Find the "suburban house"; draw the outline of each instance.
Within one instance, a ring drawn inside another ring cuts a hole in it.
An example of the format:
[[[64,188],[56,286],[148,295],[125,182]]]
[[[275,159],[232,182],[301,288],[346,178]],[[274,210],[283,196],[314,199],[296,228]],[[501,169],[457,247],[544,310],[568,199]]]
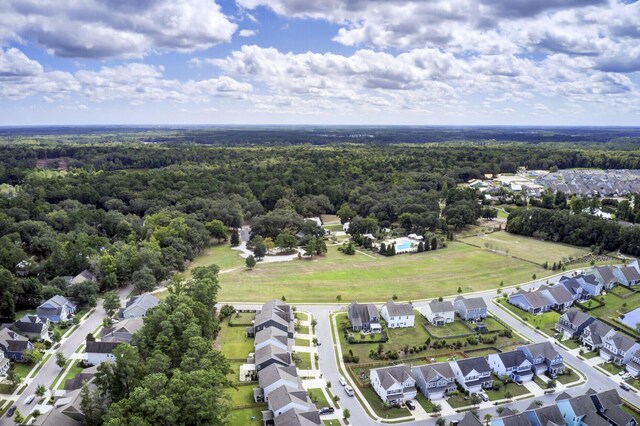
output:
[[[544,298],[550,303],[551,309],[558,311],[563,311],[573,305],[574,301],[572,294],[563,286],[548,286],[542,285],[537,291],[541,293]]]
[[[466,298],[462,296],[458,296],[454,301],[455,312],[457,312],[461,319],[468,321],[476,321],[484,319],[487,315],[487,307],[485,301],[481,297],[471,298]]]
[[[36,308],[36,315],[43,321],[46,320],[53,323],[57,323],[69,320],[73,313],[75,313],[77,308],[75,304],[71,302],[64,296],[56,295],[46,301]]]
[[[458,422],[457,426],[484,426],[484,424],[474,415],[470,412],[466,412],[463,418]]]
[[[628,286],[632,286],[637,285],[640,281],[640,274],[634,267],[628,266],[627,267],[615,268],[614,273],[619,282],[624,285]]]
[[[596,319],[587,326],[580,337],[580,340],[587,351],[592,351],[603,347],[605,341],[613,337],[617,333],[614,329],[600,320]]]
[[[630,361],[633,354],[640,349],[640,344],[617,332],[614,336],[604,342],[599,354],[605,361],[610,361],[618,365],[622,365],[626,364]]]
[[[416,380],[412,377],[410,368],[406,364],[387,367],[370,370],[370,381],[371,385],[383,402],[390,404],[398,404],[416,397],[417,393],[416,386]]]
[[[626,371],[634,377],[638,378],[639,376],[640,378],[640,350],[637,350],[637,351],[633,353],[630,360],[626,365]]]
[[[533,426],[558,425],[565,425],[564,419],[557,405],[551,405],[549,406],[532,409],[525,411],[529,420]]]
[[[508,298],[509,303],[523,310],[532,314],[540,314],[549,311],[551,308],[551,303],[543,295],[541,291],[532,291],[528,292],[523,290],[520,290],[509,295]]]
[[[352,302],[348,307],[348,318],[353,331],[357,331],[372,332],[381,331],[380,318],[378,310],[374,304],[360,304],[357,302]]]
[[[381,316],[385,321],[388,328],[414,327],[415,316],[412,304],[398,304],[391,300],[382,306],[381,312]]]
[[[533,378],[532,362],[527,358],[523,351],[518,350],[488,355],[488,362],[495,374],[499,376],[505,375],[510,377],[514,381],[519,383],[532,380]]]
[[[0,352],[0,376],[2,376],[6,375],[10,367],[10,363],[9,359],[5,357],[3,352]]]
[[[416,387],[428,400],[435,400],[444,398],[446,394],[456,389],[455,379],[455,375],[449,363],[438,363],[418,366],[411,368],[412,375],[416,381]]]
[[[433,326],[441,326],[454,321],[455,317],[455,310],[453,304],[448,301],[439,301],[435,299],[421,308],[421,313]]]
[[[86,345],[84,358],[88,364],[96,366],[103,362],[115,362],[116,358],[112,351],[121,343],[117,342],[95,341],[87,340]]]
[[[562,286],[566,288],[570,293],[575,301],[582,301],[590,298],[590,294],[584,290],[580,283],[577,279],[563,276],[560,280],[556,286]]]
[[[599,282],[595,275],[591,274],[580,274],[575,277],[577,281],[584,290],[591,296],[596,296],[601,294],[605,284]]]
[[[632,415],[625,413],[620,407],[623,403],[615,390],[609,390],[597,393],[590,388],[585,395],[578,396],[571,398],[556,400],[556,403],[565,421],[565,424],[569,426],[615,425],[636,426],[637,422]]]
[[[254,345],[256,351],[266,346],[271,345],[285,351],[291,352],[293,348],[293,339],[289,337],[287,332],[275,327],[272,327],[263,329],[256,333]]]
[[[23,336],[8,328],[0,329],[0,348],[6,358],[19,362],[23,361],[23,352],[29,350],[33,349],[33,346],[27,337]]]
[[[158,298],[148,293],[146,293],[141,295],[130,298],[127,302],[125,306],[120,312],[120,318],[142,318],[146,316],[147,311],[158,305],[160,301]]]
[[[572,308],[561,315],[555,326],[556,331],[563,334],[567,338],[578,338],[582,335],[585,328],[595,320],[595,319],[578,309]]]
[[[518,350],[523,351],[527,359],[531,362],[533,371],[537,375],[543,373],[547,373],[550,377],[554,378],[564,370],[564,365],[563,358],[554,348],[550,342],[541,342],[518,347]]]
[[[603,288],[608,290],[612,288],[619,282],[621,282],[616,273],[617,268],[609,266],[598,266],[591,269],[590,274],[594,276],[598,282],[602,284]]]
[[[254,402],[263,402],[267,401],[270,393],[274,390],[282,386],[285,386],[291,390],[299,390],[303,389],[301,379],[298,377],[295,365],[285,366],[274,364],[262,369],[259,375],[258,380],[259,387],[254,389]]]
[[[488,388],[492,386],[491,374],[491,367],[485,358],[481,357],[474,357],[451,362],[451,366],[458,382],[464,389],[472,393],[476,393],[485,388]]]
[[[101,341],[127,343],[131,342],[134,333],[141,329],[143,327],[144,323],[142,318],[135,317],[125,319],[111,326],[102,330],[101,335]]]
[[[26,314],[14,323],[11,327],[11,329],[31,339],[43,340],[48,338],[49,327],[46,318],[44,321],[36,315],[30,314]]]
[[[255,351],[254,358],[256,369],[257,372],[273,364],[278,364],[284,366],[288,366],[293,363],[291,353],[276,346],[271,345],[267,345]]]
[[[82,283],[87,282],[91,282],[95,283],[97,280],[96,276],[90,271],[86,269],[71,279],[71,285],[81,284]]]
[[[254,332],[256,333],[266,328],[274,327],[286,332],[289,337],[293,338],[294,332],[293,313],[290,306],[279,300],[274,299],[264,304],[261,310],[257,312],[254,322]]]
[[[302,412],[317,412],[317,408],[315,406],[310,400],[305,390],[304,389],[300,390],[291,391],[285,386],[280,386],[272,391],[267,402],[269,409],[273,414],[274,419],[282,415],[292,409],[298,410]]]

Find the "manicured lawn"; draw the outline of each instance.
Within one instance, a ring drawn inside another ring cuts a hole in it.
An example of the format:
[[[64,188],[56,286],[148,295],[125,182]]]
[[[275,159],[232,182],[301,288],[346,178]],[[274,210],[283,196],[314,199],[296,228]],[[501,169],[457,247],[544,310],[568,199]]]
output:
[[[64,387],[64,383],[68,380],[74,378],[76,374],[81,373],[84,369],[80,367],[78,363],[75,363],[69,370],[58,386],[57,389],[63,389]]]
[[[185,278],[187,279],[191,277],[191,270],[196,267],[201,266],[208,266],[215,264],[223,271],[238,267],[245,267],[245,260],[240,255],[241,251],[233,250],[228,242],[226,243],[217,244],[206,249],[191,262],[185,272]]]
[[[246,337],[245,328],[241,326],[239,327],[232,327],[225,323],[220,324],[221,328],[216,343],[221,351],[227,358],[234,359],[245,359],[250,352],[253,352],[254,346],[254,339]]]
[[[567,374],[558,375],[556,379],[558,383],[565,384],[572,383],[578,381],[580,378],[576,372],[571,369],[567,367],[564,372],[569,372],[571,373]]]
[[[598,366],[612,375],[617,375],[619,372],[624,370],[624,367],[620,367],[610,362],[606,362],[601,364]]]
[[[489,332],[490,331],[499,331],[505,329],[505,327],[492,317],[487,316],[483,321]]]
[[[480,349],[482,350],[473,351],[469,351],[468,348],[465,352],[471,357],[485,357],[491,354],[493,354],[500,353],[496,350],[491,348]]]
[[[567,339],[569,340],[563,340],[561,343],[571,349],[575,349],[581,346],[580,342],[576,340],[572,339]]]
[[[434,408],[436,404],[427,399],[422,393],[418,392],[417,395],[416,400],[423,408],[426,412],[430,413],[434,412]]]
[[[487,395],[491,401],[494,401],[507,398],[507,392],[511,394],[509,398],[513,398],[524,395],[530,393],[526,387],[518,385],[514,383],[509,383],[506,385],[502,385],[499,391],[490,389],[486,391]]]
[[[343,225],[339,224],[332,224],[330,225],[324,225],[323,228],[325,228],[325,229],[333,232],[338,231],[342,231],[343,229]]]
[[[303,370],[308,370],[312,369],[312,365],[311,354],[309,353],[297,353],[294,355],[296,358],[295,363],[297,368]]]
[[[640,306],[640,293],[637,293],[632,296],[624,299],[619,298],[614,295],[608,294],[604,296],[598,297],[598,299],[603,299],[606,305],[589,311],[588,314],[595,317],[608,319],[606,320],[617,322],[617,318],[624,313],[632,310]],[[633,338],[632,332],[622,329],[623,333],[631,335]],[[619,323],[621,327],[625,326],[621,323]]]
[[[454,322],[446,324],[442,326],[434,326],[427,322],[425,322],[427,330],[432,334],[437,337],[442,337],[466,335],[472,333],[473,333],[463,322],[459,320],[455,320]]]
[[[625,297],[634,293],[634,291],[628,288],[621,286],[617,286],[608,292],[615,294],[616,294],[622,297]]]
[[[34,367],[34,364],[19,363],[13,362],[12,363],[12,367],[17,377],[24,379]]]
[[[539,315],[532,315],[510,304],[505,299],[501,298],[498,301],[500,305],[513,313],[513,314],[529,324],[547,334],[553,335],[555,332],[555,325],[559,319],[560,315],[557,311],[549,311]]]
[[[308,326],[300,326],[297,331],[297,333],[301,334],[305,334],[306,335],[310,334],[310,327]]]
[[[639,417],[640,413],[637,412],[632,409],[626,404],[622,404],[622,406],[620,407],[623,411],[637,419]]]
[[[234,325],[241,325],[250,326],[255,318],[255,313],[251,312],[243,312],[234,314],[230,317],[228,323]]]
[[[377,415],[384,419],[391,419],[409,416],[412,414],[408,409],[404,408],[391,408],[384,404],[383,402],[373,389],[372,387],[368,387],[360,389],[365,398],[369,403]]]
[[[0,393],[3,394],[12,394],[15,389],[16,388],[7,383],[1,383],[0,386]]]
[[[233,371],[227,377],[228,379],[234,383],[240,382],[239,381],[239,375],[240,367],[241,365],[247,363],[244,361],[236,361],[230,360],[232,361],[228,361],[231,369]]]
[[[447,400],[448,403],[453,409],[471,405],[471,396],[467,397],[463,392],[461,392],[456,395],[454,395],[450,396]]]
[[[585,358],[586,359],[591,359],[598,356],[598,352],[597,351],[593,351],[589,352],[585,351],[581,356]]]
[[[308,321],[309,319],[309,317],[307,313],[301,312],[295,312],[294,317],[295,315],[295,319],[302,321]]]
[[[302,346],[309,347],[311,342],[307,339],[296,338],[294,342],[295,346]]]
[[[640,389],[640,379],[636,378],[632,378],[625,381],[629,384],[637,389]]]
[[[455,242],[450,242],[447,248],[430,252],[383,257],[378,255],[369,256],[359,253],[350,257],[339,252],[335,246],[330,246],[327,256],[308,261],[309,260],[262,264],[249,273],[242,268],[220,275],[220,285],[219,300],[257,302],[285,296],[289,302],[335,302],[338,294],[350,300],[369,301],[386,301],[395,293],[400,300],[415,300],[455,294],[462,282],[463,292],[477,291],[497,288],[502,279],[506,286],[530,280],[534,272],[539,278],[552,273],[527,262]]]
[[[266,409],[266,405],[262,407],[244,408],[245,409],[232,410],[229,415],[229,426],[242,426],[253,425],[257,426],[262,425],[262,418],[261,411]]]
[[[245,406],[249,404],[254,404],[253,393],[253,388],[256,386],[250,385],[246,385],[242,386],[238,386],[237,389],[228,389],[228,393],[230,396],[231,407],[241,407]]]
[[[465,238],[464,241],[481,247],[488,250],[493,250],[540,264],[547,262],[551,265],[555,262],[561,261],[565,262],[571,259],[582,257],[590,253],[588,249],[557,243],[543,241],[528,237],[511,234],[504,231],[500,231],[480,236]]]
[[[326,407],[330,405],[327,399],[322,391],[323,390],[319,388],[315,388],[313,389],[308,389],[307,392],[310,398],[315,404],[317,408],[319,408]]]
[[[341,426],[341,424],[339,420],[324,420],[323,423],[324,426]]]

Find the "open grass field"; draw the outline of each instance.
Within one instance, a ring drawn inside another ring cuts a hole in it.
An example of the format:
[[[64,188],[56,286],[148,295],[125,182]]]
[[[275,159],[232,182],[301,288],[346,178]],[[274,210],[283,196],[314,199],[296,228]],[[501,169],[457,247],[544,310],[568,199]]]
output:
[[[236,250],[232,250],[228,242],[214,245],[206,249],[189,264],[184,274],[186,279],[191,278],[191,270],[196,267],[203,266],[208,266],[215,264],[223,271],[239,267],[245,267],[245,260],[240,255],[241,252]]]
[[[230,402],[232,407],[243,407],[255,403],[253,397],[253,391],[254,385],[242,385],[244,386],[239,386],[235,389],[228,389],[228,393],[230,397]]]
[[[388,257],[359,253],[350,257],[339,252],[336,246],[330,246],[327,257],[259,265],[250,272],[242,268],[220,275],[219,301],[233,301],[258,302],[286,296],[288,302],[335,302],[337,295],[362,302],[372,301],[383,302],[396,294],[400,300],[418,300],[450,295],[455,295],[459,286],[466,292],[496,289],[502,280],[505,286],[513,285],[530,280],[534,272],[539,278],[552,273],[527,262],[456,242],[451,242],[446,249],[417,254],[407,254]]]
[[[232,410],[229,415],[229,426],[249,426],[253,425],[257,426],[262,425],[262,420],[261,411],[266,408],[262,407],[254,407],[250,408],[246,408],[242,409]]]
[[[220,324],[220,331],[217,339],[216,344],[225,357],[232,359],[246,359],[247,355],[254,350],[254,339],[246,337],[245,331],[245,327],[232,327],[224,322]]]
[[[589,250],[584,248],[544,241],[503,232],[496,232],[482,236],[476,236],[465,238],[464,241],[487,249],[501,252],[513,256],[525,259],[540,264],[547,262],[551,265],[553,262],[562,261],[566,261],[572,258],[578,258],[589,254]]]
[[[459,320],[455,320],[454,322],[446,324],[442,326],[434,326],[427,322],[425,322],[427,330],[435,337],[443,337],[456,336],[467,335],[473,333],[463,322]]]

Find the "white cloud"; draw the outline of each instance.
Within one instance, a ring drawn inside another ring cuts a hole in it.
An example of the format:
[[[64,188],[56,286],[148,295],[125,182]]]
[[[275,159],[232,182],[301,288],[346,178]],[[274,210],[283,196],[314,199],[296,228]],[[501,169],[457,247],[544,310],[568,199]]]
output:
[[[112,0],[108,1],[96,0],[4,0],[0,5],[0,39],[34,41],[56,56],[88,58],[122,58],[141,57],[153,51],[173,51],[186,52],[205,49],[222,42],[229,42],[237,27],[221,11],[219,5],[210,0]]]
[[[243,29],[239,31],[238,35],[241,37],[252,37],[258,34],[258,30]]]

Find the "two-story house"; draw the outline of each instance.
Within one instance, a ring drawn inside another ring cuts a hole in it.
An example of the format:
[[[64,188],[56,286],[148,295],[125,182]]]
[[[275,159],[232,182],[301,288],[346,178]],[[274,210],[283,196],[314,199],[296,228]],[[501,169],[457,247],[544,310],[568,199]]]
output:
[[[532,362],[527,358],[523,351],[517,350],[512,351],[488,355],[488,362],[495,374],[499,376],[508,376],[515,382],[520,383],[532,380],[533,378]]]
[[[120,318],[144,318],[149,310],[156,306],[161,302],[158,298],[149,293],[144,293],[144,294],[130,298],[120,313]]]
[[[547,342],[541,342],[518,347],[518,350],[522,351],[531,363],[533,372],[537,375],[544,373],[547,373],[550,377],[555,378],[558,374],[563,372],[565,368],[562,355],[557,352],[551,343]]]
[[[586,291],[585,291],[578,281],[577,279],[569,277],[563,276],[556,285],[565,287],[569,292],[574,300],[575,301],[581,301],[589,299],[592,296]]]
[[[633,352],[631,359],[626,365],[626,371],[634,377],[636,378],[640,377],[640,350]]]
[[[254,356],[254,362],[256,371],[259,372],[270,365],[275,364],[286,366],[293,364],[292,357],[290,352],[273,345],[267,345],[255,351]]]
[[[575,308],[571,308],[561,315],[555,326],[556,331],[562,334],[566,338],[579,338],[582,334],[585,328],[596,319]]]
[[[472,393],[476,393],[485,388],[492,387],[491,368],[487,360],[482,357],[474,357],[451,362],[451,366],[457,381],[464,389]]]
[[[513,305],[531,314],[541,314],[550,310],[551,308],[551,304],[543,295],[541,291],[528,291],[520,290],[513,293],[508,296],[508,302]]]
[[[128,318],[114,324],[110,327],[102,329],[101,334],[101,341],[127,343],[131,342],[133,335],[143,327],[144,323],[143,318]]]
[[[287,332],[275,327],[270,327],[258,331],[255,336],[254,349],[258,350],[268,345],[272,345],[282,350],[290,352],[293,350],[293,339],[289,337]]]
[[[253,390],[255,402],[264,402],[268,401],[269,396],[272,391],[282,386],[286,386],[291,391],[303,390],[302,382],[297,373],[296,365],[284,366],[276,364],[273,364],[261,370],[258,376],[258,381],[259,387]]]
[[[484,300],[480,297],[468,297],[458,296],[454,301],[455,310],[461,319],[468,321],[478,321],[484,319],[487,315],[487,306]]]
[[[449,363],[439,363],[416,366],[411,369],[412,375],[416,381],[416,387],[428,400],[435,400],[444,398],[446,394],[456,389],[455,379],[455,375]]]
[[[616,271],[618,268],[610,266],[598,266],[593,268],[589,273],[594,276],[599,283],[601,283],[604,289],[608,290],[614,287],[620,280],[616,275]]]
[[[622,402],[614,389],[598,393],[590,388],[585,394],[570,398],[560,399],[555,402],[562,414],[564,421],[567,426],[603,426],[607,425],[628,426],[636,426],[637,422],[632,415],[624,412],[620,407]]]
[[[625,365],[630,361],[633,354],[638,350],[640,350],[640,344],[620,333],[616,333],[614,336],[604,342],[603,346],[600,350],[599,355],[606,361],[610,361],[618,365]]]
[[[392,299],[382,306],[381,311],[381,316],[385,321],[388,328],[393,328],[414,327],[415,316],[412,304],[401,304],[395,303]]]
[[[591,274],[578,274],[575,278],[580,285],[591,297],[596,296],[601,294],[605,284],[599,282],[595,275]]]
[[[69,320],[76,311],[76,305],[63,296],[56,295],[46,301],[36,308],[36,315],[43,321],[47,320],[52,323],[57,323]]]
[[[421,313],[433,326],[441,326],[454,321],[455,317],[455,309],[453,305],[450,301],[439,301],[435,299],[430,302],[421,308]]]
[[[310,400],[305,390],[304,389],[292,391],[283,385],[273,390],[270,394],[268,400],[268,404],[269,410],[273,413],[273,417],[276,419],[291,409],[295,409],[304,412],[317,412],[317,408],[315,406]]]
[[[378,310],[376,306],[372,304],[361,304],[354,300],[348,307],[348,317],[353,331],[376,332],[381,331],[380,318]]]
[[[634,267],[629,266],[625,267],[615,268],[614,272],[620,283],[627,286],[633,286],[637,285],[640,281],[640,274]]]
[[[293,338],[295,327],[293,319],[293,312],[290,306],[284,302],[274,299],[264,304],[261,309],[256,314],[254,322],[254,334],[266,328],[274,327],[286,332],[290,338]]]
[[[416,386],[416,380],[412,377],[410,368],[406,364],[387,367],[370,370],[370,382],[372,387],[384,402],[390,404],[398,404],[416,397],[417,393]]]
[[[33,346],[27,337],[21,335],[7,328],[5,328],[0,330],[0,349],[6,358],[19,362],[23,362],[23,355],[25,351],[33,349]]]
[[[0,352],[0,376],[2,376],[6,375],[10,367],[10,363],[9,359],[5,357],[3,352],[1,350]]]
[[[587,351],[591,351],[599,349],[603,347],[605,341],[613,337],[617,333],[614,329],[601,321],[597,319],[588,325],[588,326],[584,328],[582,335],[580,336],[580,340]]]
[[[11,327],[11,329],[30,339],[43,340],[48,339],[49,325],[47,319],[43,320],[36,315],[26,314],[14,323]]]

